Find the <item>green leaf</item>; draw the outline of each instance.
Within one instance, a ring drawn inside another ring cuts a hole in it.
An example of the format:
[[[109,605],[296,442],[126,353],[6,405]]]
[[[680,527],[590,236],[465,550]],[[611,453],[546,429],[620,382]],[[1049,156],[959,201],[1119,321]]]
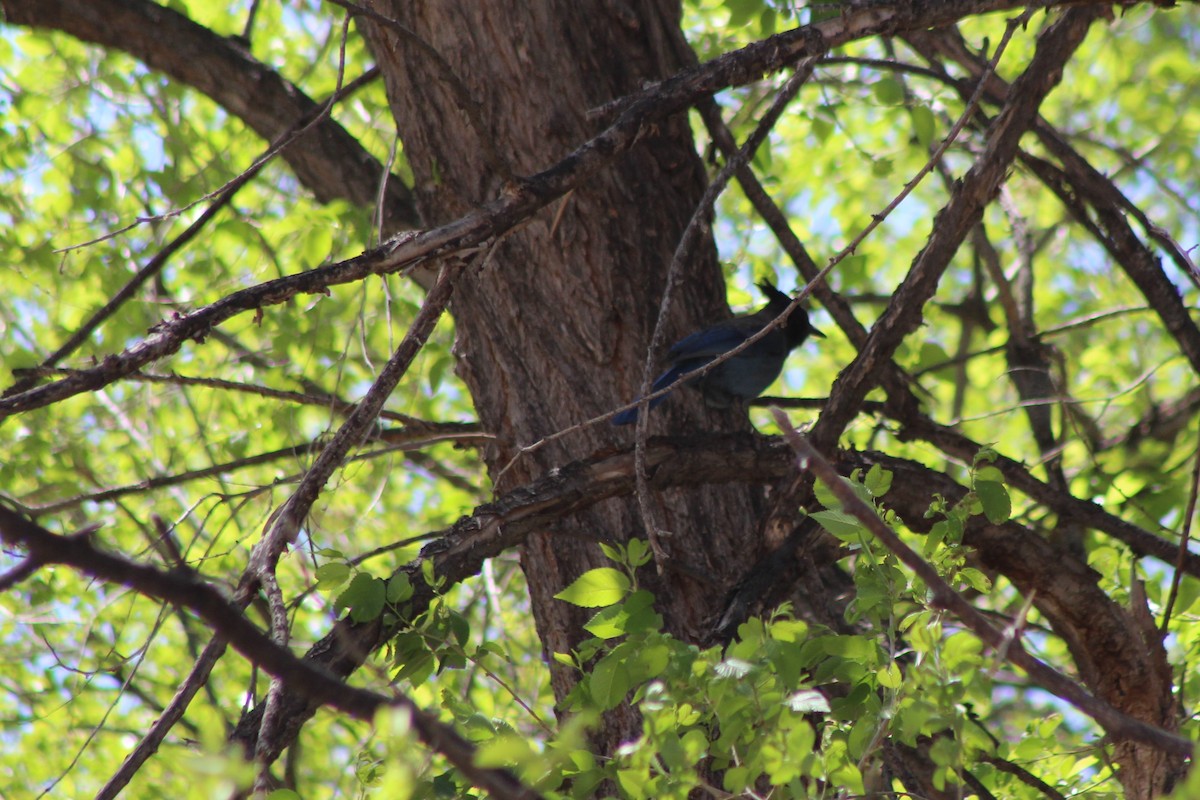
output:
[[[917,361],[913,366],[913,370],[923,370],[940,365],[946,365],[952,360],[941,344],[928,340],[921,343]],[[948,372],[947,368],[939,371],[943,373]]]
[[[997,467],[985,464],[974,469],[973,478],[976,481],[986,481],[1000,483],[1004,483],[1004,475]]]
[[[852,760],[857,761],[862,759],[879,729],[879,721],[871,715],[866,715],[856,720],[847,739],[847,752]]]
[[[652,557],[652,554],[646,541],[641,539],[631,539],[627,544],[628,566],[635,569],[649,563]]]
[[[594,615],[583,627],[592,635],[602,639],[611,639],[631,632],[652,629],[657,630],[661,625],[661,620],[652,608],[654,598],[652,594],[643,590],[632,593],[624,602],[603,608]]]
[[[847,749],[842,742],[834,741],[827,750],[826,759],[828,764],[832,765],[829,771],[829,778],[850,795],[862,795],[864,791],[863,781],[861,773],[853,761],[847,758]]]
[[[818,503],[827,509],[841,509],[841,503],[833,493],[831,489],[823,482],[817,481],[814,485],[813,490]]]
[[[612,709],[621,703],[632,687],[633,680],[624,656],[633,654],[627,649],[619,652],[615,650],[597,663],[590,677],[589,687],[592,698],[602,710]]]
[[[982,643],[972,634],[964,632],[958,632],[946,637],[943,648],[943,657],[946,667],[951,670],[960,670],[966,665],[979,666],[982,649]]]
[[[901,685],[903,678],[898,665],[894,662],[890,662],[884,667],[876,671],[876,678],[881,687],[891,689],[896,689]]]
[[[611,544],[604,542],[600,542],[599,546],[602,552],[609,560],[622,565],[626,564],[627,560],[626,549],[624,545],[619,544]]]
[[[407,574],[402,572],[398,572],[389,579],[387,587],[387,601],[393,604],[399,604],[411,598],[414,592],[414,588]]]
[[[537,755],[532,750],[528,742],[524,737],[508,734],[502,734],[478,746],[474,756],[474,761],[477,766],[489,768],[511,767],[520,764]]]
[[[469,642],[470,636],[470,623],[464,616],[456,611],[451,610],[449,613],[449,623],[450,629],[455,639],[458,643],[460,647],[464,646]]]
[[[845,635],[837,636],[829,635],[811,641],[813,645],[820,648],[821,652],[873,667],[877,664],[879,652],[878,645],[875,641],[865,636],[853,635]]]
[[[659,641],[653,644],[638,648],[636,659],[632,659],[632,665],[631,676],[635,683],[643,683],[661,675],[670,663],[671,650],[666,643]]]
[[[957,764],[961,754],[961,747],[953,738],[943,736],[935,739],[929,751],[931,759],[935,764],[950,766]]]
[[[808,634],[809,628],[808,624],[802,620],[784,618],[772,622],[770,629],[770,634],[776,641],[793,643],[803,641]]]
[[[437,582],[435,575],[435,567],[432,559],[426,558],[421,560],[420,568],[422,576],[428,586],[436,588]]]
[[[833,121],[822,116],[814,116],[811,121],[811,127],[813,134],[819,142],[823,143],[827,141],[835,129],[835,125]]]
[[[764,10],[760,16],[760,28],[761,36],[771,36],[775,34],[777,22],[777,12],[773,9],[769,7]]]
[[[365,573],[358,573],[337,601],[338,606],[350,608],[350,618],[356,622],[365,622],[377,618],[382,611],[386,600],[386,588],[383,580]]]
[[[903,86],[899,81],[894,78],[888,77],[883,77],[872,86],[872,90],[875,97],[881,104],[888,105],[898,105],[904,101],[905,95]]]
[[[400,663],[399,668],[392,673],[392,681],[397,682],[408,680],[415,686],[422,684],[432,675],[435,665],[434,655],[426,650],[418,653],[414,653],[410,658]]]
[[[435,396],[441,388],[446,374],[449,368],[452,364],[452,359],[445,357],[437,357],[430,360],[428,371],[428,380],[430,393]]]
[[[878,464],[873,464],[862,483],[873,498],[879,498],[884,496],[889,490],[892,483],[893,475],[891,471],[885,470]]]
[[[975,481],[975,491],[979,498],[985,515],[992,524],[1000,524],[1007,521],[1011,514],[1011,501],[1006,488],[1003,484],[990,481]]]
[[[352,572],[350,566],[344,562],[329,562],[318,567],[315,573],[317,580],[317,589],[328,590],[332,588],[337,588],[349,580]]]
[[[1189,612],[1200,596],[1200,582],[1190,576],[1183,576],[1179,588],[1176,605],[1180,612]]]
[[[644,800],[652,796],[650,792],[654,781],[650,780],[649,770],[638,768],[618,769],[616,775],[617,782],[621,790],[621,796],[634,800]]]
[[[949,529],[948,523],[944,520],[938,520],[931,528],[924,540],[922,547],[922,554],[927,558],[931,556],[944,542]]]
[[[730,13],[728,24],[733,27],[741,27],[752,20],[755,16],[760,14],[764,6],[763,0],[725,0],[725,5]]]
[[[973,468],[978,468],[981,463],[990,463],[995,461],[999,458],[999,454],[994,448],[985,445],[980,448],[973,460]]]
[[[927,149],[933,146],[936,133],[936,119],[933,113],[927,106],[917,105],[910,109],[915,135],[921,147]]]
[[[728,793],[740,795],[750,786],[750,781],[752,774],[748,767],[744,766],[734,766],[725,771],[723,779],[723,787]]]
[[[856,518],[842,511],[825,510],[812,513],[810,516],[816,520],[831,534],[841,540],[850,543],[860,543],[867,534],[862,525]]]
[[[985,594],[991,591],[992,587],[992,582],[984,573],[975,568],[965,567],[959,571],[958,575],[959,579],[974,590]]]
[[[630,588],[629,579],[624,573],[612,568],[605,567],[588,570],[567,587],[555,595],[555,598],[580,607],[591,608],[606,606],[619,602],[628,592]]]

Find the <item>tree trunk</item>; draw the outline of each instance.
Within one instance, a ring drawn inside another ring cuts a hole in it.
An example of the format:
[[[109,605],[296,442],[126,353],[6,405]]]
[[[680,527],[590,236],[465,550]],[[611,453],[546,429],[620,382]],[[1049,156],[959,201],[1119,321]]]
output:
[[[491,257],[459,283],[453,301],[458,371],[471,391],[482,424],[498,438],[485,457],[498,492],[511,489],[557,465],[633,438],[632,429],[601,424],[575,432],[509,464],[523,447],[627,402],[636,394],[672,255],[707,181],[683,116],[660,127],[626,158],[497,244]],[[396,0],[372,5],[408,31],[371,21],[363,26],[383,72],[425,224],[446,222],[501,192],[507,180],[545,168],[600,130],[585,112],[678,70],[670,40],[681,10],[675,0],[622,4],[572,0],[414,3]],[[711,486],[699,490],[659,492],[650,499],[671,535],[664,544],[671,554],[661,575],[645,575],[670,632],[694,641],[732,582],[758,555],[755,532],[763,491],[753,486]],[[606,563],[595,540],[623,540],[646,533],[634,499],[607,502],[531,537],[522,554],[535,619],[546,653],[570,651],[585,635],[581,627],[587,615],[552,596],[586,569]],[[667,323],[671,340],[727,313],[722,276],[708,234],[687,269]],[[696,393],[688,390],[655,412],[654,429],[749,429],[743,415],[705,410]],[[637,717],[627,709],[611,716],[597,743],[607,752],[639,731]],[[560,701],[573,684],[574,675],[551,661],[553,688]],[[470,97],[470,111],[451,87],[458,80]]]

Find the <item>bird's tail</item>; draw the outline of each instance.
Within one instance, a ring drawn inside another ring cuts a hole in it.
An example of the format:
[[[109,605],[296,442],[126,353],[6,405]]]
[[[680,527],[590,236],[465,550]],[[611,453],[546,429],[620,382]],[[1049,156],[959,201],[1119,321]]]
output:
[[[675,367],[662,374],[653,384],[652,391],[656,392],[668,386],[688,370]],[[632,424],[637,420],[639,407],[635,406],[620,413],[612,418],[612,425],[617,426]],[[666,394],[650,400],[648,408],[652,410],[661,404],[670,394]]]

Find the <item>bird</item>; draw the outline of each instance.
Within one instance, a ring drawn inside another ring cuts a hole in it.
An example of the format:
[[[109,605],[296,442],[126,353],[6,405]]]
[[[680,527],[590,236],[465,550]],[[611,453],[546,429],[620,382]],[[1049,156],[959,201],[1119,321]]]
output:
[[[687,384],[702,392],[708,407],[727,408],[736,402],[757,397],[777,378],[790,351],[802,344],[811,335],[825,339],[824,334],[812,326],[805,311],[797,306],[782,326],[775,327],[762,338],[738,354],[716,366],[704,375],[690,379]],[[652,390],[656,392],[670,385],[687,373],[702,368],[759,332],[784,312],[791,303],[791,298],[776,288],[770,281],[764,280],[757,284],[768,302],[761,310],[721,322],[685,337],[671,347],[667,355],[670,366],[653,384]],[[619,426],[634,423],[638,415],[638,406],[615,415],[611,424]],[[655,408],[668,397],[669,393],[649,400],[649,409]]]

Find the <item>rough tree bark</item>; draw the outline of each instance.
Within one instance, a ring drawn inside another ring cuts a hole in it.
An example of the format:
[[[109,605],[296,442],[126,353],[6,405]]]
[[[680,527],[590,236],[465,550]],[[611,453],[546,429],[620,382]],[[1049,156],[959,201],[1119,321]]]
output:
[[[498,438],[485,457],[500,492],[512,488],[584,454],[630,440],[633,432],[601,423],[518,459],[518,449],[624,403],[635,395],[673,251],[707,183],[685,119],[672,119],[627,158],[500,242],[486,265],[462,280],[453,299],[458,370],[472,392],[481,423]],[[438,63],[404,31],[375,20],[361,23],[383,73],[407,158],[413,169],[420,213],[427,224],[444,222],[493,197],[509,178],[543,169],[598,131],[585,112],[679,70],[671,45],[671,28],[679,25],[679,4],[671,0],[622,5],[594,2],[396,2],[372,5],[436,50],[445,63]],[[761,505],[762,488],[732,485],[658,493],[653,499],[670,534],[667,569],[651,586],[670,632],[694,641],[727,588],[756,555],[753,534]],[[595,542],[644,535],[637,504],[628,498],[603,503],[528,539],[522,555],[536,623],[547,653],[568,651],[581,639],[584,614],[552,597],[584,570],[606,563]],[[668,323],[672,335],[725,313],[724,286],[708,236],[690,264]],[[731,430],[748,426],[733,413],[714,414],[683,395],[656,413],[654,426]],[[637,732],[635,716],[627,710],[611,715],[597,742],[606,750]],[[573,685],[572,674],[551,662],[553,688],[560,699]],[[468,112],[450,85],[461,80],[475,107]]]
[[[498,242],[457,287],[453,307],[458,333],[458,369],[474,396],[480,420],[498,438],[485,457],[499,493],[517,489],[567,463],[628,445],[633,433],[601,423],[521,456],[521,448],[633,398],[671,257],[707,182],[684,118],[661,125],[626,157]],[[424,225],[442,224],[495,197],[511,181],[552,164],[599,130],[586,112],[686,67],[678,47],[678,1],[655,0],[625,5],[602,0],[474,3],[379,0],[370,5],[382,19],[358,18],[385,78]],[[1172,730],[1177,724],[1168,663],[1144,601],[1127,610],[1105,595],[1084,563],[1011,526],[973,528],[968,538],[984,565],[1003,574],[1029,596],[1072,649],[1080,675],[1094,692],[1122,710]],[[650,500],[672,535],[664,541],[672,556],[661,576],[646,575],[669,631],[693,642],[708,631],[727,589],[764,553],[757,532],[766,512],[762,486],[724,484],[661,490]],[[207,92],[271,137],[314,106],[273,83],[252,98],[210,78],[215,62],[258,81],[260,64],[197,26],[164,23],[172,13],[155,6],[126,17],[134,3],[0,0],[10,22],[59,27],[87,40],[137,50],[146,63]],[[632,498],[605,500],[526,537],[523,557],[535,620],[547,653],[568,650],[582,637],[583,612],[552,597],[582,571],[605,562],[594,541],[644,535],[643,520]],[[1081,199],[1094,206],[1116,244],[1108,248],[1143,289],[1190,357],[1200,334],[1135,236],[1118,229],[1125,213],[1080,190],[1103,180],[1088,174],[1031,119]],[[291,165],[318,196],[373,201],[379,165],[352,154],[344,131],[327,123],[311,158],[294,157]],[[711,241],[706,239],[690,263],[667,321],[668,340],[728,311]],[[1151,797],[1172,786],[1183,761],[1131,742],[1117,742],[1114,753],[1130,796]],[[682,392],[653,417],[654,429],[748,431],[744,416],[705,410],[695,396]],[[1009,483],[1071,522],[1090,504],[1067,496],[1064,487],[1036,483],[1020,465],[1003,463]],[[917,530],[933,486],[949,498],[955,489],[922,472],[889,501]],[[912,414],[900,420],[905,432],[967,462],[979,446]],[[637,732],[637,717],[626,708],[609,716],[595,743],[605,752]],[[559,698],[571,689],[573,676],[550,661],[554,688]],[[861,396],[847,401],[840,420],[825,432],[835,442],[846,418],[862,408]],[[962,60],[948,42],[925,33],[926,52],[936,45]],[[180,59],[178,53],[209,54],[207,69],[196,68],[202,57]],[[126,29],[156,32],[154,37],[118,36]],[[406,194],[398,191],[389,205],[406,210]],[[329,168],[349,160],[363,169]]]

